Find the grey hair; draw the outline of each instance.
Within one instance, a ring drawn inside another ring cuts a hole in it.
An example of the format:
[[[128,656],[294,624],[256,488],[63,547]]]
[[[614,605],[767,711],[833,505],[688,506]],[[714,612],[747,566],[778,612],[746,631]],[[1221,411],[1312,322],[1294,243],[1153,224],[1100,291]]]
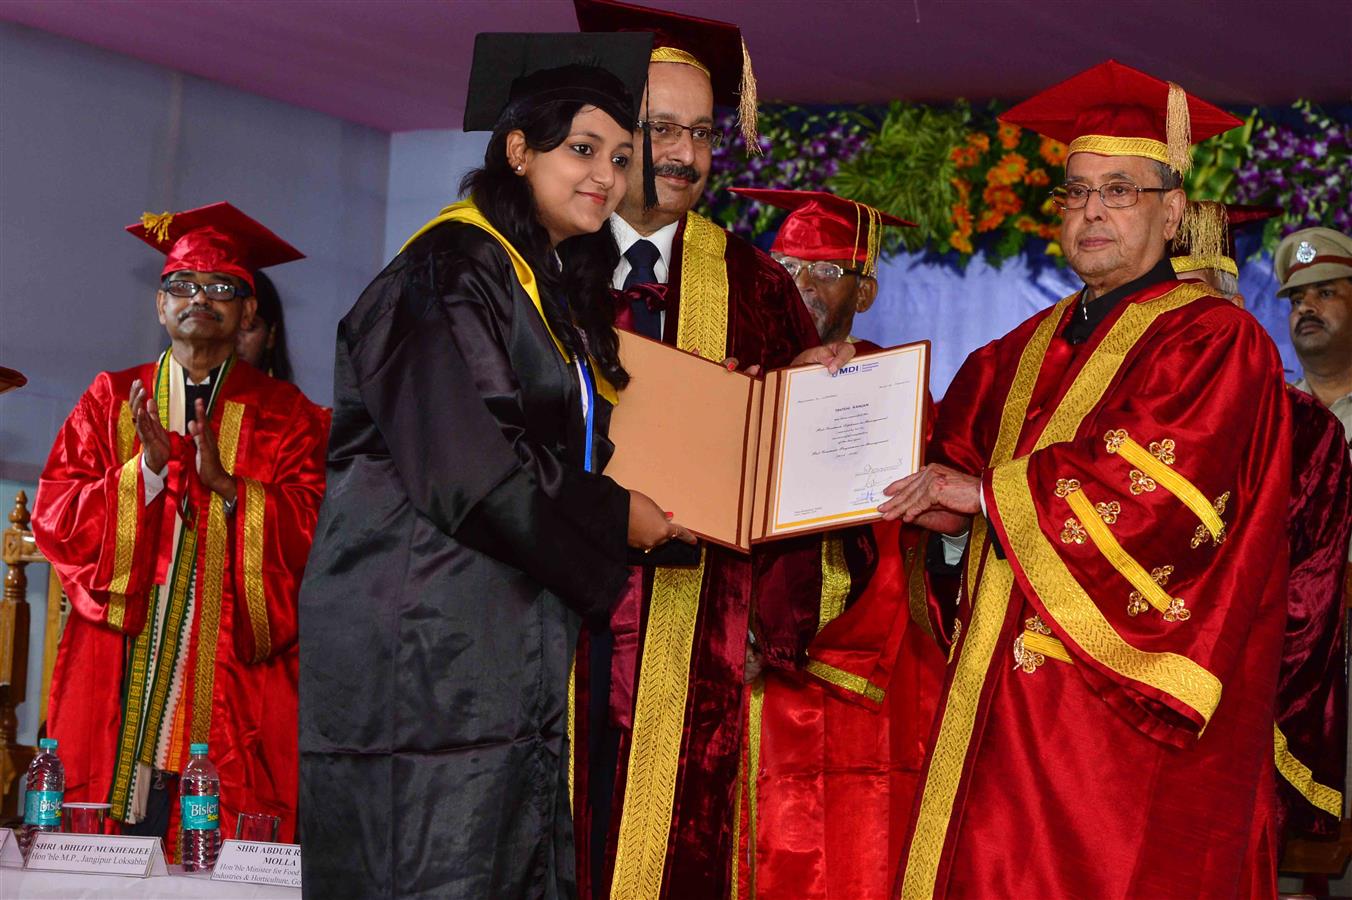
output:
[[[1239,292],[1239,285],[1237,276],[1227,271],[1219,269],[1213,269],[1216,290],[1227,299],[1231,299]]]
[[[1181,174],[1166,163],[1154,160],[1150,160],[1160,178],[1162,187],[1169,190],[1182,188],[1183,180]]]

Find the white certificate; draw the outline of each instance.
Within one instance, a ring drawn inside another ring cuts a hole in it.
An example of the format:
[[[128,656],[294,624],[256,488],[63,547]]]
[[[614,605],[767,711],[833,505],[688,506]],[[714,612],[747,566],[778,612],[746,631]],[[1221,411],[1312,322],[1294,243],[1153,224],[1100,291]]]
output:
[[[813,531],[880,518],[876,507],[886,499],[882,491],[888,484],[918,470],[922,461],[928,343],[919,343],[856,358],[833,376],[820,365],[783,371],[778,391],[778,432],[772,452],[774,472],[770,484],[768,537],[803,531]]]

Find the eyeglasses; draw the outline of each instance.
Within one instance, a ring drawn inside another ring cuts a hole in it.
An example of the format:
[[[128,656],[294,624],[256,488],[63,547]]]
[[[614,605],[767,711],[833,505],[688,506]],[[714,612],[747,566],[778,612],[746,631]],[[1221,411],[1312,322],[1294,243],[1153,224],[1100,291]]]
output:
[[[812,279],[825,283],[835,282],[846,274],[860,275],[862,270],[854,268],[847,268],[831,262],[823,261],[809,262],[785,256],[775,258],[795,280],[798,276],[799,272],[805,269]]]
[[[689,132],[693,144],[700,147],[717,148],[722,142],[723,134],[713,127],[704,125],[686,126],[671,122],[659,121],[640,121],[637,125],[647,131],[653,143],[659,145],[669,145],[680,141],[683,132]]]
[[[199,291],[203,292],[207,299],[225,302],[232,300],[238,297],[243,298],[249,296],[247,288],[239,287],[232,283],[211,283],[201,284],[188,280],[166,280],[161,287],[172,296],[182,299],[188,299],[197,295]]]
[[[1050,195],[1057,206],[1064,210],[1084,209],[1090,196],[1097,193],[1105,207],[1114,208],[1127,208],[1138,204],[1140,192],[1165,193],[1172,189],[1166,188],[1140,187],[1130,182],[1122,181],[1113,181],[1096,188],[1091,188],[1086,185],[1075,183],[1063,185],[1051,191]]]

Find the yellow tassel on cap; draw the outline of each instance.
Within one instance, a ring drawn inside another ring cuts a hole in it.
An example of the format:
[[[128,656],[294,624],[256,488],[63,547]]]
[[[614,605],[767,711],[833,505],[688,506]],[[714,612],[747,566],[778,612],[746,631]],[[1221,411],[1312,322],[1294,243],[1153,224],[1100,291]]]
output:
[[[1198,257],[1224,257],[1228,249],[1227,237],[1228,219],[1224,204],[1214,201],[1195,201],[1188,203],[1175,240],[1175,247],[1181,252]]]
[[[141,217],[141,224],[148,232],[154,236],[157,242],[164,242],[167,238],[174,215],[166,211],[160,214],[155,214],[148,212],[143,213]]]
[[[757,83],[753,72],[748,50],[743,39],[742,44],[742,77],[739,94],[738,114],[741,133],[745,141],[748,153],[761,154],[758,132],[758,104]]]
[[[1166,115],[1166,141],[1169,165],[1181,174],[1186,174],[1191,168],[1191,125],[1186,92],[1177,83],[1169,82]]]

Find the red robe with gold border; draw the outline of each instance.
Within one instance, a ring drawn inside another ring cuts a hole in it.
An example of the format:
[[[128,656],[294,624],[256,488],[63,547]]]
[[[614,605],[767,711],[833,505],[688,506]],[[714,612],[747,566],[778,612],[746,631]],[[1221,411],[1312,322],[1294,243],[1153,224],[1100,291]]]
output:
[[[739,855],[738,896],[811,900],[884,898],[889,896],[943,678],[944,657],[930,633],[924,572],[925,532],[892,521],[871,525],[874,565],[849,567],[854,578],[844,610],[823,603],[803,670],[771,670],[764,675],[763,697],[751,699],[762,711],[757,741],[754,715],[740,798],[746,839]],[[865,340],[852,341],[860,355],[883,349]]]
[[[1277,351],[1256,320],[1197,285],[1166,281],[1127,295],[1080,347],[1057,339],[1076,298],[1069,297],[969,357],[946,395],[930,458],[980,476],[988,519],[976,518],[965,564],[958,632],[896,888],[900,897],[1054,897],[1271,896],[1275,888],[1275,834],[1261,799],[1273,790],[1272,710],[1286,611],[1286,517],[1290,486],[1290,429]]]
[[[595,883],[608,884],[613,898],[717,898],[729,895],[735,820],[734,799],[743,734],[744,668],[748,630],[753,630],[768,667],[792,668],[802,663],[804,648],[814,633],[823,590],[839,583],[844,554],[825,554],[820,536],[773,541],[746,555],[708,544],[697,566],[633,568],[630,585],[611,618],[614,642],[609,715],[622,734],[606,854],[608,872],[592,873],[584,721],[590,689],[585,635],[577,656],[574,795],[580,897],[591,896]],[[788,272],[768,255],[693,212],[677,229],[665,295],[665,342],[715,361],[734,356],[742,366],[782,367],[819,338]],[[669,500],[679,521],[679,498]]]
[[[189,742],[207,741],[221,777],[221,828],[232,836],[238,812],[263,812],[282,818],[279,840],[293,841],[298,778],[296,600],[323,491],[328,415],[293,386],[267,376],[241,361],[224,367],[209,414],[224,468],[235,477],[238,501],[228,517],[221,498],[207,490],[196,473],[194,442],[175,433],[163,491],[146,505],[139,444],[127,400],[133,380],[155,387],[162,420],[168,422],[168,353],[160,362],[97,376],[62,427],[40,479],[33,520],[36,541],[58,573],[72,604],[52,678],[48,732],[60,741],[68,801],[111,802],[122,815],[130,803],[132,768],[154,757],[153,738],[138,746],[139,704],[124,702],[124,692],[143,690],[134,670],[146,657],[153,592],[169,578],[176,509],[184,511],[183,546],[196,548],[179,581],[158,593],[173,615],[193,614],[182,684],[169,738],[170,771],[187,761]],[[168,626],[159,641],[174,640]],[[163,709],[162,696],[148,700]]]
[[[1347,713],[1343,622],[1346,551],[1352,526],[1352,464],[1341,422],[1313,396],[1288,385],[1285,393],[1290,404],[1293,435],[1293,487],[1289,512],[1290,573],[1286,630],[1276,705],[1275,758],[1279,833],[1284,840],[1294,837],[1336,838],[1342,816],[1342,788],[1345,778]]]

